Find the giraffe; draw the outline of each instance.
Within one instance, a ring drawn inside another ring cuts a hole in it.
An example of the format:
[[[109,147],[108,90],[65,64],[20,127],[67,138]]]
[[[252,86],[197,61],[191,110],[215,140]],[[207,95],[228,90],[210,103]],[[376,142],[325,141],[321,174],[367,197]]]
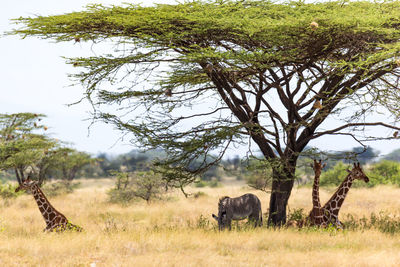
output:
[[[327,227],[330,224],[332,224],[339,228],[342,228],[342,225],[338,218],[338,214],[347,194],[351,187],[354,180],[362,180],[367,183],[369,179],[364,173],[359,163],[354,163],[352,170],[347,170],[348,174],[347,176],[332,196],[322,208],[317,208],[313,207],[313,211],[310,212],[310,221],[311,225]],[[318,215],[312,218],[311,215]]]
[[[316,161],[314,158],[314,163],[310,165],[313,169],[315,174],[313,186],[312,197],[313,208],[310,213],[308,217],[308,220],[310,224],[314,225],[318,225],[322,223],[323,216],[319,194],[319,182],[322,169],[326,166],[326,163],[322,164],[322,160]]]
[[[65,216],[54,208],[50,203],[46,197],[43,192],[39,187],[37,182],[30,179],[29,175],[28,178],[22,181],[22,183],[15,189],[15,193],[21,190],[30,191],[33,195],[36,201],[40,211],[42,214],[46,223],[46,228],[42,231],[47,232],[53,232],[51,231],[61,232],[67,230],[73,230],[81,232],[83,229],[80,227],[69,222]]]

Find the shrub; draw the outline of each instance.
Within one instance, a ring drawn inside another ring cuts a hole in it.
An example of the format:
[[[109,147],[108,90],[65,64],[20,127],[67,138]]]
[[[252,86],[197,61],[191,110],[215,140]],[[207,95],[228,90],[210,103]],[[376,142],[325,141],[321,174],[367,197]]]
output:
[[[248,170],[244,176],[245,179],[248,186],[253,188],[259,190],[266,192],[269,192],[270,189],[272,184],[272,169],[269,162],[262,160],[253,160],[249,162]]]
[[[339,161],[333,168],[321,174],[320,183],[321,186],[332,185],[339,186],[348,174],[347,170],[349,165],[345,165],[343,162]]]
[[[342,221],[346,229],[351,230],[361,230],[376,229],[384,233],[393,234],[400,233],[400,216],[393,215],[383,211],[382,211],[377,214],[373,213],[370,214],[369,218],[364,216],[360,218],[356,218],[356,217],[350,214],[347,215],[346,219]]]
[[[370,181],[371,185],[384,184],[394,184],[400,186],[400,164],[397,162],[387,160],[383,160],[373,165],[372,165],[367,175],[370,179]]]
[[[160,175],[152,171],[137,171],[133,172],[114,172],[116,175],[116,187],[108,191],[109,199],[110,202],[127,204],[128,203],[135,199],[143,199],[148,203],[152,200],[157,199],[161,199],[162,195],[166,192],[165,182]]]
[[[201,191],[199,191],[193,194],[194,199],[195,198],[198,198],[207,196],[207,194]]]
[[[202,188],[207,186],[207,182],[202,180],[196,182],[195,181],[194,186],[198,188]]]
[[[16,192],[15,191],[18,185],[14,185],[9,183],[4,183],[6,184],[0,184],[0,197],[6,200],[14,198],[24,193],[22,191]]]
[[[194,183],[194,186],[198,188],[208,187],[215,188],[221,186],[221,185],[216,179],[212,179],[214,180],[206,181],[201,180]]]
[[[400,233],[400,216],[391,214],[384,211],[382,211],[377,214],[372,212],[368,217],[364,216],[358,219],[355,215],[350,214],[344,215],[344,219],[340,218],[345,230],[357,231],[361,230],[362,231],[366,230],[375,229],[383,233],[393,234]],[[310,227],[303,223],[307,221],[306,220],[308,214],[304,213],[304,209],[294,209],[293,211],[289,209],[287,217],[288,225],[297,226],[302,229],[306,231],[312,230],[316,230],[328,232],[336,232],[336,227],[332,225],[324,228],[319,228],[314,226]]]
[[[80,186],[80,182],[72,182],[64,180],[63,180],[51,183],[47,183],[44,185],[42,187],[43,192],[48,196],[52,197],[55,196],[67,194],[71,193]]]

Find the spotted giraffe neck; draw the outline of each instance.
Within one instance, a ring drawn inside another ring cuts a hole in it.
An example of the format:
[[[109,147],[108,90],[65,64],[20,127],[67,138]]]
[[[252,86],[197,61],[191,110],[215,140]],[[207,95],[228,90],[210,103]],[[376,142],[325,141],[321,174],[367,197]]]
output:
[[[319,194],[319,188],[320,172],[319,174],[315,173],[315,176],[313,186],[312,197],[313,203],[313,207],[321,207],[321,204]]]
[[[35,184],[31,188],[32,193],[34,198],[36,201],[40,211],[47,225],[50,225],[53,219],[57,216],[61,216],[65,217],[52,206],[46,197],[43,192],[39,187],[39,186]]]
[[[324,206],[324,208],[328,210],[335,215],[339,215],[338,214],[346,196],[352,185],[354,180],[354,178],[351,173],[349,174],[348,174],[344,181],[343,181],[334,194],[330,199]]]

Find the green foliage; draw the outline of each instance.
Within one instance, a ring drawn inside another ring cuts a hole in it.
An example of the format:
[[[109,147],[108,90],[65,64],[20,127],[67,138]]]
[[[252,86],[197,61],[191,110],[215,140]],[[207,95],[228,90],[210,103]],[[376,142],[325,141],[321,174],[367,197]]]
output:
[[[207,186],[213,188],[215,188],[221,186],[219,182],[215,179],[208,181],[200,180],[194,183],[194,186],[198,188],[207,187]]]
[[[79,188],[80,184],[79,182],[74,182],[68,181],[62,180],[64,181],[58,181],[50,183],[46,183],[42,188],[43,192],[48,196],[50,197],[72,193],[75,189]]]
[[[371,185],[384,184],[391,184],[400,186],[400,163],[392,161],[384,160],[383,160],[372,165],[367,173],[368,178],[369,177]]]
[[[346,229],[353,230],[361,230],[376,229],[384,233],[391,234],[396,234],[400,233],[400,218],[398,215],[394,215],[384,211],[382,211],[377,214],[373,213],[370,214],[369,218],[365,216],[358,218],[354,215],[348,214],[347,215],[344,221],[342,221]]]
[[[289,209],[287,219],[288,217],[288,222],[293,222],[293,221],[297,223],[298,225],[305,221],[308,215],[305,213],[303,208],[299,208],[297,209],[292,209],[294,210]]]
[[[14,198],[24,193],[22,191],[18,192],[15,192],[15,188],[16,189],[18,185],[16,185],[9,183],[0,183],[0,197],[6,200]]]
[[[113,172],[116,176],[116,184],[114,188],[108,191],[109,198],[110,202],[126,204],[130,202],[135,199],[141,199],[146,200],[147,203],[155,199],[161,199],[162,195],[166,192],[166,186],[165,182],[160,175],[155,173],[152,171],[137,171],[129,173],[121,172]]]
[[[207,47],[192,44],[192,51],[184,59],[189,62],[203,58],[227,59],[253,62],[260,56],[264,62],[280,62],[300,60],[318,51],[313,50],[317,44],[312,44],[315,39],[326,45],[326,52],[322,51],[320,58],[332,47],[346,44],[350,33],[362,41],[367,33],[378,42],[384,42],[386,36],[397,36],[397,28],[391,27],[399,18],[397,11],[399,2],[372,3],[368,2],[327,2],[308,4],[301,2],[274,3],[266,1],[192,1],[176,5],[159,5],[152,7],[143,7],[133,4],[128,4],[124,7],[95,5],[88,6],[86,11],[76,12],[57,16],[29,18],[20,18],[15,21],[26,26],[13,32],[23,35],[37,35],[43,38],[51,38],[57,41],[92,40],[101,40],[108,37],[111,32],[115,36],[137,41],[147,46],[159,43],[172,47],[193,37],[202,38],[206,35],[212,36],[217,40],[225,40],[231,38],[245,42],[261,42],[269,44],[270,53],[266,54],[258,50],[248,53],[233,55],[232,51],[220,51]],[[138,60],[144,57],[150,59],[164,55],[164,51],[156,51],[152,53],[132,55],[112,61],[102,58],[93,58],[89,65],[87,60],[80,61],[78,65],[89,67],[100,64],[110,64],[109,69],[125,62]],[[334,58],[339,66],[343,64],[362,66],[369,62],[387,57],[387,51],[381,51],[365,62],[345,63],[340,53]],[[318,31],[313,31],[309,25],[313,21],[318,22]],[[390,44],[386,49],[390,51],[397,49],[397,44]],[[284,44],[278,51],[271,52],[273,47],[279,47]]]
[[[381,184],[387,184],[400,185],[400,164],[396,162],[386,160],[382,160],[369,166],[368,169],[364,170],[370,181],[367,183],[360,181],[355,181],[352,187],[365,187],[363,186],[372,187]],[[320,182],[321,186],[338,186],[345,178],[348,174],[346,170],[350,167],[339,161],[334,167],[325,172],[322,172]]]
[[[256,159],[253,159],[249,161],[248,170],[248,172],[244,174],[245,182],[246,180],[247,185],[255,189],[260,190],[266,192],[270,192],[271,187],[272,183],[272,170],[271,165],[268,161]]]
[[[299,184],[301,184],[312,183],[314,178],[314,172],[312,167],[311,166],[313,162],[313,160],[312,159],[308,157],[300,156],[298,160],[297,159],[296,171],[295,175]]]
[[[340,160],[333,168],[321,173],[320,181],[320,185],[323,186],[331,185],[337,186],[341,184],[348,174],[346,170],[350,167],[342,162]]]
[[[382,211],[377,214],[372,212],[369,216],[370,217],[364,216],[360,218],[354,215],[350,214],[345,215],[341,220],[345,230],[356,231],[361,231],[366,230],[375,229],[381,232],[389,234],[396,234],[400,233],[400,216],[396,215],[383,211]],[[308,215],[303,209],[293,209],[295,210],[290,210],[288,215],[289,221],[296,222],[298,227],[302,227],[303,230],[307,231],[311,230],[313,231],[317,230],[331,233],[333,232],[337,233],[337,228],[333,226],[329,226],[325,228],[307,227],[307,224],[304,224]]]
[[[165,157],[164,152],[160,150],[148,151],[144,152],[136,150],[129,151],[130,152],[113,157],[104,153],[102,153],[97,156],[98,162],[99,168],[100,166],[102,172],[101,176],[106,176],[110,175],[113,171],[117,171],[122,170],[129,172],[136,171],[141,171],[148,170],[149,163],[157,157]]]
[[[33,133],[34,130],[47,130],[47,127],[40,123],[44,115],[40,114],[26,113],[18,113],[14,114],[0,114],[0,170],[11,170],[15,171],[18,180],[24,177],[24,173],[28,167],[30,167],[38,165],[46,155],[46,153],[56,145],[57,141],[53,140],[42,134]]]
[[[87,153],[78,151],[71,148],[61,147],[54,150],[52,154],[52,158],[51,171],[59,173],[62,179],[70,181],[74,179],[79,170],[83,168],[86,165],[95,163],[96,159],[91,158],[91,156]]]

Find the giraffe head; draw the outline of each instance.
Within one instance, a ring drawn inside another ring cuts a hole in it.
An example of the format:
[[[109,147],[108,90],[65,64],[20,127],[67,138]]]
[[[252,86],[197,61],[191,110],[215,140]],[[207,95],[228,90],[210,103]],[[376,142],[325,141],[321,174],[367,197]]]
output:
[[[29,175],[28,178],[22,181],[22,182],[15,190],[15,192],[17,192],[21,190],[30,191],[33,187],[33,186],[37,185],[37,182],[33,180],[32,181]]]
[[[323,165],[321,160],[317,161],[314,158],[314,163],[310,165],[313,169],[315,173],[315,175],[321,175],[322,168],[323,169],[326,165],[326,163],[323,163]]]
[[[355,179],[362,180],[367,183],[369,182],[369,178],[365,175],[361,167],[359,162],[355,163],[354,162],[352,170],[347,170],[352,176]]]

